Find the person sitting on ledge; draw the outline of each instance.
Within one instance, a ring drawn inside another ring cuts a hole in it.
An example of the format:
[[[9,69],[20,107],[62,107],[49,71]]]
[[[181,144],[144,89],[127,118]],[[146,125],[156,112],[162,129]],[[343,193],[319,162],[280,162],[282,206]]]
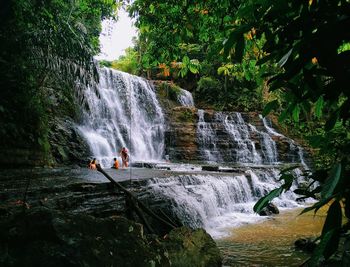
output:
[[[88,167],[90,168],[88,169],[96,170],[97,161],[96,158],[93,158],[93,160],[91,160]]]
[[[114,162],[112,168],[119,169],[119,163],[117,159],[117,158],[112,159],[114,160]]]

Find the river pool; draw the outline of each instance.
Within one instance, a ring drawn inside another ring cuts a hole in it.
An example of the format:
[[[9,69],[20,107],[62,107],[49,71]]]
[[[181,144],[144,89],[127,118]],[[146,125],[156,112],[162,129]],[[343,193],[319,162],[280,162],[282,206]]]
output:
[[[299,266],[307,259],[309,255],[301,251],[294,248],[294,243],[296,239],[303,237],[316,237],[320,234],[325,218],[325,212],[319,211],[315,216],[313,212],[314,211],[299,215],[302,209],[295,209],[282,211],[281,214],[272,217],[267,220],[260,223],[247,225],[237,228],[231,230],[231,235],[216,241],[224,257],[224,266]]]

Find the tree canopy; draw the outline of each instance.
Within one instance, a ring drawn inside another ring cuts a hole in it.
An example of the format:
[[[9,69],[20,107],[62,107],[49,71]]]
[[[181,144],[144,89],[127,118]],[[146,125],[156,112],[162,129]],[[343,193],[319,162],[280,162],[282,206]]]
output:
[[[2,126],[0,132],[3,146],[11,146],[14,141],[18,147],[20,142],[23,146],[48,144],[45,140],[47,129],[46,113],[47,113],[48,92],[45,88],[50,87],[63,89],[74,87],[76,81],[83,83],[91,81],[96,73],[92,58],[99,50],[99,34],[101,30],[101,19],[108,18],[115,18],[118,5],[114,0],[73,0],[69,1],[57,0],[46,1],[42,0],[3,0],[0,5],[1,14],[0,35],[0,70],[2,94],[0,105],[0,122]]]

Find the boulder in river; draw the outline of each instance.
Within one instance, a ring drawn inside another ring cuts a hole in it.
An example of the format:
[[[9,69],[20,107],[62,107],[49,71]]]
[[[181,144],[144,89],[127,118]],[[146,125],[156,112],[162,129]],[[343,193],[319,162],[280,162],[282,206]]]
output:
[[[277,206],[271,203],[269,203],[264,209],[259,212],[259,215],[262,216],[269,216],[273,214],[279,214],[279,210]]]
[[[315,241],[310,238],[300,238],[296,240],[294,244],[296,248],[309,253],[312,253],[316,247],[316,245]]]
[[[219,250],[214,241],[211,237],[205,230],[201,229],[193,230],[187,227],[181,227],[173,230],[166,236],[163,245],[166,249],[168,251],[172,266],[187,267],[200,266],[207,267],[211,267],[222,266],[222,258]]]

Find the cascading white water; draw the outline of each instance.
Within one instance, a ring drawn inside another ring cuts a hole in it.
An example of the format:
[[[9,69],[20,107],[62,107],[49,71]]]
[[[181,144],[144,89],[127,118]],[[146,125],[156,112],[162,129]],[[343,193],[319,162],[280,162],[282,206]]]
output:
[[[194,102],[192,94],[188,91],[180,88],[180,93],[179,93],[177,98],[179,103],[183,106],[194,107]]]
[[[249,126],[252,132],[256,133],[260,138],[261,145],[262,149],[261,148],[264,158],[264,163],[272,164],[274,163],[278,163],[278,155],[276,143],[267,132],[262,131],[258,131],[254,125],[249,124]]]
[[[96,88],[86,88],[83,93],[86,108],[83,111],[83,122],[78,127],[82,134],[86,139],[90,147],[92,154],[100,161],[103,166],[111,166],[113,157],[117,157],[122,147],[128,147],[131,160],[136,161],[150,161],[159,160],[163,157],[164,149],[164,116],[153,88],[148,81],[139,77],[122,72],[106,68],[99,69],[100,81]]]
[[[221,113],[216,114],[218,120],[222,122],[226,130],[233,140],[237,143],[237,147],[235,149],[235,161],[243,163],[253,163],[258,164],[262,162],[261,156],[256,152],[255,144],[252,140],[249,133],[249,128],[242,117],[240,113],[234,112],[229,115]]]
[[[222,162],[222,158],[219,151],[216,146],[218,139],[214,131],[211,127],[210,124],[206,123],[204,119],[204,110],[200,109],[198,109],[197,136],[198,142],[200,146],[200,151],[203,157],[203,159],[209,162]]]
[[[279,171],[276,169],[258,169],[254,170],[247,170],[244,174],[232,176],[224,175],[205,175],[193,174],[183,175],[166,178],[155,178],[148,181],[149,190],[158,196],[171,200],[173,204],[173,211],[176,215],[184,224],[194,228],[203,227],[211,234],[216,237],[227,234],[226,229],[228,227],[232,228],[247,223],[253,223],[265,219],[253,212],[253,207],[257,200],[268,192],[277,187],[280,182],[277,181]],[[283,194],[274,201],[279,207],[290,208],[300,206],[295,200],[297,196],[292,192],[288,192]]]
[[[231,162],[255,164],[281,164],[278,151],[276,140],[282,140],[290,145],[290,151],[283,157],[283,162],[288,162],[301,163],[307,169],[303,154],[303,149],[292,140],[278,133],[273,129],[268,120],[260,115],[261,123],[255,120],[256,126],[246,122],[241,113],[237,112],[216,112],[212,115],[210,115],[208,121],[205,121],[205,111],[198,109],[197,138],[200,152],[204,160],[211,162]]]
[[[298,159],[291,159],[292,162],[300,162],[305,169],[309,169],[305,161],[304,155],[303,148],[299,146],[291,139],[279,133],[278,133],[272,128],[271,123],[266,117],[262,117],[262,115],[259,115],[259,116],[262,120],[265,128],[269,134],[275,136],[285,139],[289,143],[290,147],[290,149],[292,152],[297,151]]]

